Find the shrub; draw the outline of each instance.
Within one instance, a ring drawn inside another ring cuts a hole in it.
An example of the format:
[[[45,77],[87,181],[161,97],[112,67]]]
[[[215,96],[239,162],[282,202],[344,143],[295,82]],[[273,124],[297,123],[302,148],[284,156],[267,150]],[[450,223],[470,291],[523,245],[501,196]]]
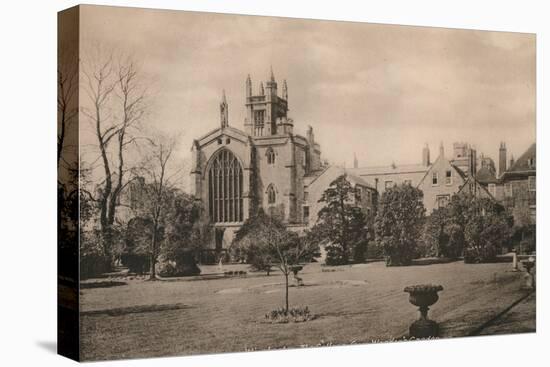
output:
[[[280,308],[273,310],[269,313],[265,315],[266,320],[270,321],[272,323],[279,323],[300,322],[304,322],[312,320],[315,318],[311,313],[308,307],[306,306],[304,307],[293,307],[288,310],[288,313],[284,308]]]
[[[175,261],[162,258],[159,264],[159,275],[162,277],[178,277],[199,275],[201,271],[197,264],[195,260],[194,251],[186,249],[178,253]]]
[[[383,247],[379,245],[376,241],[370,241],[367,248],[366,255],[366,259],[379,259],[383,258]]]
[[[126,253],[121,254],[121,261],[124,266],[128,267],[130,273],[135,273],[141,275],[147,273],[150,269],[150,257],[144,254]]]
[[[103,250],[100,244],[99,235],[99,231],[91,231],[89,232],[81,232],[80,251],[80,255],[79,259],[80,263],[80,278],[85,279],[95,277],[110,270],[110,262],[103,254]]]
[[[379,207],[375,222],[375,228],[376,240],[383,248],[387,266],[395,266],[410,265],[413,258],[417,257],[418,251],[417,246],[420,238],[425,218],[425,209],[422,201],[423,195],[422,191],[409,185],[400,185],[389,189],[384,192],[379,203]]]

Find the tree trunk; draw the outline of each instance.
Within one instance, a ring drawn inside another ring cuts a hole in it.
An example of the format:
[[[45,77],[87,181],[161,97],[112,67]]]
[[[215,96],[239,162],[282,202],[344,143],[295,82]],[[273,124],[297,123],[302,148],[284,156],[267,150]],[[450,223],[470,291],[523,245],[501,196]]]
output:
[[[156,261],[156,236],[157,226],[155,223],[153,230],[151,246],[151,250],[150,271],[150,280],[156,280],[156,267],[155,269]]]
[[[288,272],[286,272],[285,275],[285,313],[288,314],[289,308],[289,291],[288,276]]]

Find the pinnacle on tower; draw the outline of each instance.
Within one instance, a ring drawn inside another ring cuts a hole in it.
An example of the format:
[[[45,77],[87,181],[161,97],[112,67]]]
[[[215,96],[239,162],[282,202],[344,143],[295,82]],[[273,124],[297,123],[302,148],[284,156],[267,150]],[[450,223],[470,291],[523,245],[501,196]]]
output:
[[[284,100],[288,101],[288,89],[286,79],[283,82],[282,93],[282,97]]]
[[[220,104],[220,122],[221,128],[224,128],[228,126],[228,106],[226,97],[225,90],[222,90],[222,100]]]
[[[250,74],[248,74],[246,81],[246,95],[247,97],[251,97],[252,95],[252,84],[250,76]]]
[[[270,66],[270,80],[271,82],[275,82],[275,80],[272,66]]]
[[[260,95],[263,95],[261,96],[265,95],[264,87],[262,82],[260,82],[260,87],[259,91]]]

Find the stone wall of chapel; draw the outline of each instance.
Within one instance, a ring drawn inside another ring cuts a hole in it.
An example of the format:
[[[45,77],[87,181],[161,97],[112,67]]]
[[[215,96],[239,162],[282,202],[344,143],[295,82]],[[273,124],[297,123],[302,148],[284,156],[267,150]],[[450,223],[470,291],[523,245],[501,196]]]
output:
[[[262,207],[266,213],[274,214],[284,220],[288,219],[285,214],[288,212],[288,194],[291,188],[290,183],[291,179],[290,174],[290,170],[286,167],[291,157],[291,153],[288,144],[256,145],[256,194]],[[272,184],[276,193],[276,200],[275,204],[268,204],[267,188]],[[275,162],[272,164],[268,164],[267,153],[270,148],[275,152]]]
[[[303,221],[303,205],[306,204],[304,197],[304,177],[306,173],[306,151],[307,147],[303,147],[298,145],[294,145],[295,153],[295,160],[296,164],[295,169],[295,178],[293,183],[295,187],[294,191],[295,193],[295,211],[293,221],[300,223]]]

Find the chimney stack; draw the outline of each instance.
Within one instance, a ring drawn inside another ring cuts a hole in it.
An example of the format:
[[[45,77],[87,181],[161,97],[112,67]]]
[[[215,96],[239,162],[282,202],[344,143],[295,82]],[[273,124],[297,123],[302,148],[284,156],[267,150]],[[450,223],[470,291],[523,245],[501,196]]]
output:
[[[506,163],[507,165],[507,150],[505,142],[501,142],[500,144],[499,153],[499,176],[500,176],[505,172],[507,168]]]
[[[423,166],[428,166],[431,164],[430,159],[430,152],[428,144],[426,142],[424,149],[423,147],[422,156],[422,160]]]

